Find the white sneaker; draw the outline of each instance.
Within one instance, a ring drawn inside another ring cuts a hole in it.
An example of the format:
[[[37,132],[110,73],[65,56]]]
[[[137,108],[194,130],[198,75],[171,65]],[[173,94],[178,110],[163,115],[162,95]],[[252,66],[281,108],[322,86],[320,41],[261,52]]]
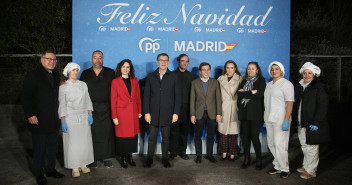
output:
[[[73,169],[72,172],[72,177],[79,177],[80,175],[79,169]]]
[[[82,171],[82,173],[89,173],[90,172],[90,168],[88,168],[85,166],[83,167],[82,168],[81,166],[80,171]]]
[[[301,168],[297,168],[297,172],[302,173],[306,172],[306,171],[302,166]]]
[[[306,172],[303,173],[299,176],[303,179],[309,179],[314,178],[317,176],[315,174],[313,175]]]

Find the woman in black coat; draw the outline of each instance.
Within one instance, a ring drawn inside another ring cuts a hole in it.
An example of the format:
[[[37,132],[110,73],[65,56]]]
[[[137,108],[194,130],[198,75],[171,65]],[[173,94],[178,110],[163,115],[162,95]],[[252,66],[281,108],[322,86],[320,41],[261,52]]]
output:
[[[248,62],[246,73],[244,79],[239,86],[237,91],[238,97],[238,117],[241,122],[240,131],[241,136],[244,148],[244,153],[245,157],[243,163],[240,168],[244,169],[247,168],[251,162],[250,154],[251,140],[255,149],[256,157],[256,170],[262,170],[261,144],[259,138],[260,129],[264,123],[263,119],[264,107],[264,93],[266,85],[266,82],[262,75],[261,70],[257,62]]]
[[[326,116],[328,107],[328,97],[323,84],[316,78],[320,76],[320,68],[309,62],[306,62],[299,71],[302,74],[303,78],[295,88],[295,101],[293,109],[292,125],[297,125],[298,135],[304,156],[302,167],[296,170],[301,173],[300,177],[304,179],[309,179],[315,177],[319,160],[319,144],[326,142],[329,138],[329,130]]]

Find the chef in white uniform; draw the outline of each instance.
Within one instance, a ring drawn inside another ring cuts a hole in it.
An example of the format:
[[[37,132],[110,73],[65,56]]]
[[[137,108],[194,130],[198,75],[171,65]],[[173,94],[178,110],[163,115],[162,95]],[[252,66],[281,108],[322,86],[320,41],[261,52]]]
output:
[[[61,125],[63,133],[64,161],[65,167],[72,170],[72,177],[80,177],[79,169],[84,173],[89,173],[90,169],[85,166],[94,161],[93,147],[92,142],[91,128],[90,127],[93,122],[92,113],[93,109],[91,100],[88,91],[87,85],[83,82],[77,79],[81,67],[78,64],[70,62],[65,66],[63,73],[68,79],[59,89],[59,106],[58,113],[61,120]]]
[[[270,63],[268,71],[273,80],[268,83],[265,90],[264,95],[264,103],[265,109],[264,116],[264,120],[266,124],[267,132],[267,136],[268,146],[270,150],[274,157],[273,163],[274,167],[268,171],[268,174],[280,174],[280,178],[287,178],[289,175],[288,146],[290,132],[289,131],[290,125],[289,121],[291,117],[292,110],[294,99],[294,88],[291,82],[287,80],[283,77],[285,73],[284,66],[279,62],[275,61],[275,62]]]

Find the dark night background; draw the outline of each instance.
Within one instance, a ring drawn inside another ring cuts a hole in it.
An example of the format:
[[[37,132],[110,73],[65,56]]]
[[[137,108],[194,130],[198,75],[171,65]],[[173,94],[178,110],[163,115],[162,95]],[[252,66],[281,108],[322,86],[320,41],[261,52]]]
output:
[[[332,145],[342,151],[352,152],[350,145],[352,140],[350,136],[352,132],[351,119],[352,111],[352,83],[350,75],[352,67],[352,5],[351,1],[335,0],[291,0],[291,64],[290,79],[295,85],[301,77],[297,72],[304,62],[311,61],[322,68],[322,80],[326,84],[330,102],[328,115],[331,131]],[[47,50],[52,50],[59,54],[72,54],[72,0],[2,0],[0,15],[0,65],[0,104],[19,104],[19,96],[25,74],[39,64],[39,57],[13,57],[12,54],[37,54]],[[338,79],[337,72],[337,62],[338,56],[348,56],[341,58],[341,80],[340,99],[338,99],[336,85]],[[59,57],[58,67],[60,71],[72,57]],[[321,55],[328,55],[334,57],[321,57]],[[320,57],[310,57],[313,55],[320,55]]]

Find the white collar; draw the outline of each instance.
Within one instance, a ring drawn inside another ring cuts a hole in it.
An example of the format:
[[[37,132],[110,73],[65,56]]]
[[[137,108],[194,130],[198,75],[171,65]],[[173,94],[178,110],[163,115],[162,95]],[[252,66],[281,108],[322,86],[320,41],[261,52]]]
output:
[[[201,81],[203,81],[205,83],[209,81],[210,77],[209,77],[205,80],[203,80],[200,76]]]
[[[308,83],[304,83],[304,79],[301,79],[299,82],[299,83],[304,89],[313,81],[311,81]]]

